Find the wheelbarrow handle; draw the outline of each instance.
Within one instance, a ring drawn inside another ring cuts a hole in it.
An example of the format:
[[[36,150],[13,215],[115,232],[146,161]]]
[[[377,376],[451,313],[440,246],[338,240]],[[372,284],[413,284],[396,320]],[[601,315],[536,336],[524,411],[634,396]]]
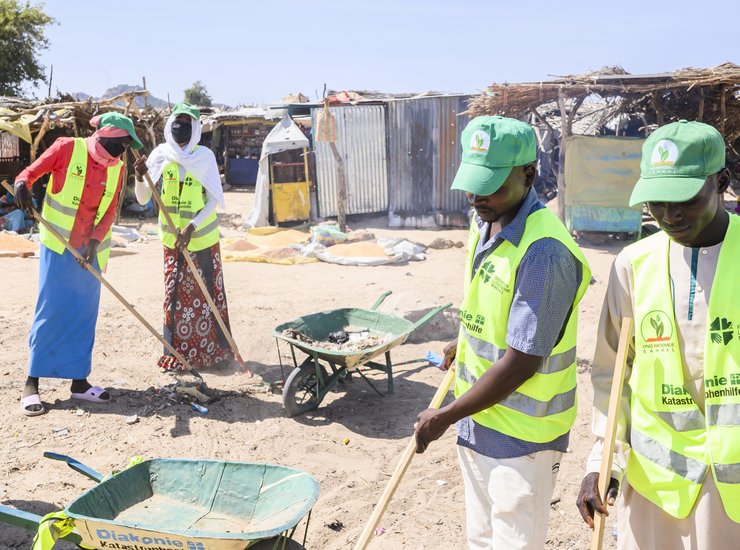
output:
[[[436,307],[431,310],[419,320],[415,322],[411,330],[415,330],[425,324],[435,316],[442,311],[452,306],[452,303],[448,303],[441,306]]]
[[[37,531],[39,524],[43,517],[32,513],[6,506],[0,505],[0,523],[10,525],[34,532]],[[76,544],[83,543],[79,534],[73,532],[60,539]]]
[[[64,462],[72,469],[96,482],[100,482],[103,480],[104,476],[95,470],[81,463],[75,459],[65,455],[51,452],[43,452],[43,457]]]
[[[375,311],[392,292],[393,291],[386,291],[382,293],[371,307],[370,309],[371,311]]]

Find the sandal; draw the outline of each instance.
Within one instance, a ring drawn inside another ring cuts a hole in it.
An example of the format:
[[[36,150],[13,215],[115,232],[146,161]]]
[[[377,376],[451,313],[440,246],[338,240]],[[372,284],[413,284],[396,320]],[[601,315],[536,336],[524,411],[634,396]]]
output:
[[[46,410],[41,401],[39,394],[35,393],[25,397],[21,398],[21,406],[24,414],[29,417],[38,416],[44,414]],[[32,410],[31,407],[37,405],[41,407],[39,410]]]

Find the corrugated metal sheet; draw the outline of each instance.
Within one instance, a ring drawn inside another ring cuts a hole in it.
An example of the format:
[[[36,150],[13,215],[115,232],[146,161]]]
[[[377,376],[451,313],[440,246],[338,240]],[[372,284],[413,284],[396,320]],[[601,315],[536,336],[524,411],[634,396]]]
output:
[[[388,209],[388,179],[386,141],[386,117],[384,105],[355,105],[347,106],[329,107],[335,117],[337,125],[337,147],[344,161],[347,187],[347,214],[354,214],[384,212]],[[314,148],[316,155],[316,171],[319,217],[337,216],[337,176],[334,158],[330,145],[324,142],[314,142]],[[317,118],[323,107],[312,109],[312,127],[317,128]]]
[[[459,116],[466,108],[470,96],[441,96],[437,97],[392,101],[388,103],[389,176],[390,192],[389,222],[391,226],[426,227],[437,225],[452,226],[467,226],[467,201],[463,193],[449,190],[459,165],[461,157],[460,134],[469,120],[469,116]]]

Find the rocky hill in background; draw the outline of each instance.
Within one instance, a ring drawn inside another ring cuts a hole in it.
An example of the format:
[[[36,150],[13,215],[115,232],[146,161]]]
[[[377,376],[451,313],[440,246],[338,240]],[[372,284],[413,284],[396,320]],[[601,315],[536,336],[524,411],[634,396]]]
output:
[[[93,100],[99,100],[111,98],[126,92],[143,90],[142,85],[130,85],[122,84],[108,89],[99,97],[94,97],[84,92],[77,92],[69,94],[79,101],[84,101],[92,97]],[[148,105],[157,108],[166,108],[168,105],[167,101],[150,95],[146,99]],[[136,97],[135,102],[138,107],[144,107],[144,97]]]

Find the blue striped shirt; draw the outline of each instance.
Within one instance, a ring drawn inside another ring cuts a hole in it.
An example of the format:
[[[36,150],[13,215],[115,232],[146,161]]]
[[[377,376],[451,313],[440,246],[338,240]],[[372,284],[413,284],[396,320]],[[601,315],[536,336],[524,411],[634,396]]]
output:
[[[548,357],[559,340],[573,305],[577,291],[582,279],[582,265],[559,240],[551,238],[544,238],[533,242],[522,258],[515,277],[514,294],[508,320],[506,341],[507,345],[521,352],[542,357]],[[534,443],[515,438],[476,423],[472,418],[466,417],[457,423],[458,444],[471,449],[480,454],[494,458],[513,458],[544,450],[567,451],[569,439],[569,432],[547,443]],[[531,189],[514,219],[499,232],[484,243],[484,236],[488,234],[489,224],[475,217],[481,237],[476,248],[471,273],[466,275],[472,278],[483,261],[505,240],[517,247],[521,241],[528,216],[544,207],[537,197],[535,190]]]

